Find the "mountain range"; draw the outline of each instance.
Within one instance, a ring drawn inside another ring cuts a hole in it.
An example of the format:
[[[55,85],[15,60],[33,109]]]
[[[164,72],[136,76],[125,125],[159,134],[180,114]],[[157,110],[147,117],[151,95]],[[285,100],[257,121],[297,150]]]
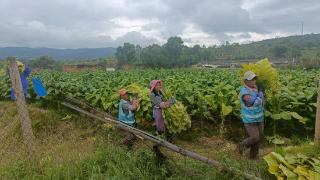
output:
[[[39,48],[19,47],[2,47],[4,48],[0,48],[0,59],[5,59],[6,57],[13,56],[24,60],[28,60],[36,58],[42,56],[48,56],[54,58],[52,59],[61,60],[65,60],[86,59],[90,59],[106,57],[112,55],[114,55],[116,51],[116,48],[109,47],[103,48],[88,48],[70,49],[66,49],[44,48]]]

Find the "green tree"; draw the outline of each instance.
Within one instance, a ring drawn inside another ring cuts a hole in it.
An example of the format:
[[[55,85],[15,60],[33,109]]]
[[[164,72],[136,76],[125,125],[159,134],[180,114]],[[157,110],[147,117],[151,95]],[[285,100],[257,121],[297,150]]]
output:
[[[164,54],[167,58],[169,61],[169,62],[165,64],[177,64],[177,60],[178,61],[181,54],[184,46],[183,43],[182,39],[179,37],[170,37],[167,41],[167,43],[163,45],[163,50]]]
[[[167,63],[167,57],[163,55],[162,47],[158,45],[154,44],[154,45],[149,46],[143,49],[141,53],[141,60],[144,65],[148,67],[169,67]]]
[[[285,55],[288,49],[286,46],[282,45],[275,45],[277,46],[273,46],[270,50],[272,56],[276,58],[281,58],[285,57]]]
[[[124,43],[124,45],[123,46],[119,46],[117,49],[115,56],[118,61],[118,65],[121,65],[119,66],[126,64],[133,64],[135,56],[135,45],[128,43]]]
[[[136,45],[135,48],[135,53],[134,64],[142,64],[141,60],[141,56],[142,48],[140,45]]]
[[[29,61],[28,64],[31,68],[48,69],[53,69],[57,70],[61,68],[59,68],[59,63],[58,63],[52,58],[48,56],[40,56],[39,58]]]

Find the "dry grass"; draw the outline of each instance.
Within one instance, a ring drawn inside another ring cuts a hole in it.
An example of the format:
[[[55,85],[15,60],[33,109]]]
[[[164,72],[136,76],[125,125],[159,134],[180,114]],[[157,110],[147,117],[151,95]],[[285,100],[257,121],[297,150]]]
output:
[[[35,143],[36,149],[35,153],[37,158],[49,160],[54,163],[71,162],[77,161],[87,155],[92,153],[96,150],[99,143],[93,136],[83,137],[79,135],[84,134],[89,134],[86,129],[81,129],[71,122],[73,120],[63,121],[61,115],[57,115],[55,112],[48,110],[44,110],[30,105],[28,109],[33,124],[33,128],[36,138]],[[0,167],[9,163],[18,161],[26,157],[26,150],[21,136],[19,119],[15,108],[15,104],[11,102],[0,102],[0,157],[1,155],[0,163]]]

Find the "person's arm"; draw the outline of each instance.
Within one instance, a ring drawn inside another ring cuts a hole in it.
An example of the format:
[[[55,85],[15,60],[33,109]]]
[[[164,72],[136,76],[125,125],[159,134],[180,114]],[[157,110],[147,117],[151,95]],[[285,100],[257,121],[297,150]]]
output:
[[[169,101],[165,101],[167,102],[161,102],[160,105],[161,110],[162,109],[169,108],[171,106],[171,102]]]
[[[171,102],[169,101],[162,101],[162,99],[154,94],[153,92],[151,95],[151,100],[153,105],[162,109],[167,108],[171,106]]]
[[[129,109],[132,111],[135,111],[137,108],[137,100],[134,98],[132,101],[131,105],[129,105]]]
[[[263,93],[261,92],[259,92],[257,97],[253,97],[253,96],[246,94],[245,96],[244,94],[242,98],[245,103],[246,106],[248,107],[261,105],[263,102]]]
[[[266,93],[265,92],[265,88],[264,84],[260,83],[256,83],[258,84],[256,85],[258,90],[258,92]]]
[[[244,95],[242,98],[244,102],[244,103],[247,107],[251,107],[253,104],[251,101],[251,96],[249,95]]]
[[[130,109],[130,105],[127,103],[123,103],[121,107],[123,112],[126,114],[128,114]]]

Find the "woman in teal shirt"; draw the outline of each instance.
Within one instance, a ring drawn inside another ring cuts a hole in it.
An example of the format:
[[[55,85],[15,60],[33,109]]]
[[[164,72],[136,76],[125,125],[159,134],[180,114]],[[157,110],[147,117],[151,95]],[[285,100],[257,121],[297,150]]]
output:
[[[243,80],[245,85],[241,88],[240,93],[241,111],[241,115],[244,125],[249,137],[247,138],[238,145],[238,150],[241,155],[246,148],[250,148],[250,159],[256,159],[259,152],[259,146],[263,138],[264,122],[264,109],[263,107],[264,95],[261,89],[257,88],[256,82],[257,76],[252,71],[248,71],[243,75]]]

